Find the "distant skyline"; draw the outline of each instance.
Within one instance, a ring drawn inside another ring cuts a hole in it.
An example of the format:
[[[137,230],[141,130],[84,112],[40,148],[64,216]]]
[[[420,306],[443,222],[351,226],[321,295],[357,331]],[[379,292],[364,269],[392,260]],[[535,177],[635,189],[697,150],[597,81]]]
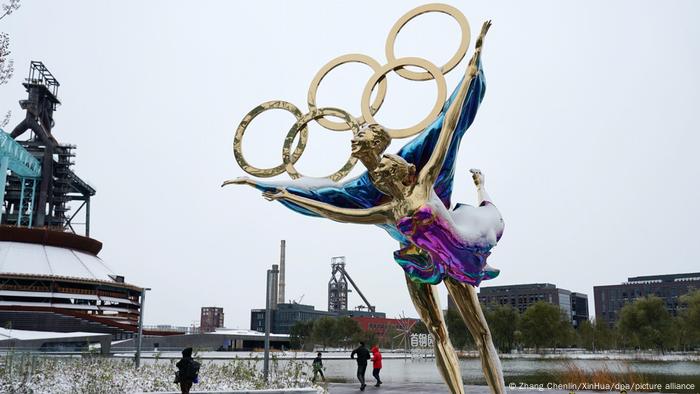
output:
[[[105,244],[100,257],[129,283],[150,288],[145,307],[145,324],[189,325],[199,319],[201,306],[224,307],[226,327],[249,327],[250,309],[264,307],[266,269],[279,261],[279,240],[287,240],[286,299],[300,299],[325,311],[331,256],[347,256],[347,269],[368,299],[389,317],[416,315],[404,285],[403,273],[391,256],[397,245],[379,228],[344,224],[302,216],[262,198],[257,190],[241,187],[219,188],[223,180],[245,175],[233,158],[231,146],[236,126],[247,112],[265,100],[286,99],[305,111],[309,81],[324,63],[344,53],[365,53],[383,64],[385,35],[400,16],[423,2],[316,2],[58,1],[22,3],[21,8],[0,21],[0,30],[9,33],[16,75],[0,89],[0,114],[12,109],[9,131],[22,119],[18,101],[27,97],[21,84],[31,60],[42,60],[61,83],[54,135],[58,141],[77,145],[75,172],[98,190],[91,205],[91,235]],[[460,8],[472,26],[470,55],[482,21],[493,20],[483,55],[487,92],[476,119],[461,144],[453,201],[474,204],[477,195],[467,169],[478,167],[485,173],[488,192],[505,219],[505,232],[488,261],[502,273],[484,286],[545,282],[589,296],[589,310],[593,313],[593,285],[618,284],[633,276],[698,272],[700,246],[694,237],[700,213],[700,160],[697,150],[700,145],[700,46],[699,3],[687,0],[670,2],[636,1],[569,3],[555,2],[446,2]],[[423,15],[409,24],[396,41],[399,56],[422,56],[440,65],[454,53],[460,32],[455,23],[443,15]],[[434,100],[434,82],[408,82],[392,74],[385,103],[376,119],[389,126],[407,126],[425,116]],[[245,136],[246,158],[260,167],[279,164],[282,141],[294,118],[279,111],[256,118]],[[340,166],[349,153],[349,133],[332,133],[312,125],[307,151],[297,165],[304,174],[322,175]],[[358,64],[335,69],[319,89],[318,103],[358,113],[361,91],[371,72]],[[453,90],[465,67],[465,62],[447,76],[448,92]],[[351,292],[349,306],[361,305],[360,297]],[[388,150],[395,151],[409,140],[397,140]],[[447,308],[446,293],[441,285],[442,308]]]

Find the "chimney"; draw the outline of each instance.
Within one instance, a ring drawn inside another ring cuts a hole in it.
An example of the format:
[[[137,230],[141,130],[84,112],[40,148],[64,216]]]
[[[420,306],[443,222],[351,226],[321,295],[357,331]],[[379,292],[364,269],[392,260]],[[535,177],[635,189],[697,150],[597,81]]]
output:
[[[272,278],[272,282],[270,285],[272,294],[270,294],[270,309],[275,310],[277,309],[278,297],[278,283],[279,273],[277,264],[273,264],[272,267],[273,276]]]
[[[278,299],[277,303],[285,303],[285,257],[286,241],[281,239],[280,249],[279,280]]]

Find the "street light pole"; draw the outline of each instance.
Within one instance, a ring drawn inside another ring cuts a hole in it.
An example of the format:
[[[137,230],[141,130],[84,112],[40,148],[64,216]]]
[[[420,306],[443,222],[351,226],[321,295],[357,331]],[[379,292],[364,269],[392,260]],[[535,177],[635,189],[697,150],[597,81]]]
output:
[[[271,315],[272,311],[271,307],[273,302],[272,298],[276,293],[272,287],[272,285],[276,282],[273,277],[279,273],[276,265],[273,265],[273,269],[267,269],[267,276],[266,293],[265,326],[264,349],[264,359],[263,372],[265,381],[268,382],[269,370],[269,359],[270,341],[271,319]],[[278,300],[274,300],[275,303]]]
[[[140,366],[141,352],[142,345],[143,327],[144,311],[145,299],[146,291],[151,290],[151,288],[144,288],[141,293],[140,302],[140,310],[138,326],[138,332],[137,345],[135,357],[135,366],[137,370]]]

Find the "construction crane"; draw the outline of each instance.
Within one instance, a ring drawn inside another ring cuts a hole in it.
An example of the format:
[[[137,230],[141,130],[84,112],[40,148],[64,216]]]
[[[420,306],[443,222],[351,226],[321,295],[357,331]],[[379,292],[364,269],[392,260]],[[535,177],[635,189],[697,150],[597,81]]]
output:
[[[297,300],[292,300],[291,303],[296,304],[301,304],[302,301],[305,295],[306,294],[302,294]]]

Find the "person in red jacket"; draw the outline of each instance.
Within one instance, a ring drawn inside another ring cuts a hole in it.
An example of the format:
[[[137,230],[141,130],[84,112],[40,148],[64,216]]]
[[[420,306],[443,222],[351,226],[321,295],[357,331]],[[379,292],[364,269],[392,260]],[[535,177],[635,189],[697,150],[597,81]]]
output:
[[[382,356],[377,345],[374,345],[371,349],[373,365],[373,375],[377,382],[374,387],[379,387],[382,383],[379,374],[382,367]]]

